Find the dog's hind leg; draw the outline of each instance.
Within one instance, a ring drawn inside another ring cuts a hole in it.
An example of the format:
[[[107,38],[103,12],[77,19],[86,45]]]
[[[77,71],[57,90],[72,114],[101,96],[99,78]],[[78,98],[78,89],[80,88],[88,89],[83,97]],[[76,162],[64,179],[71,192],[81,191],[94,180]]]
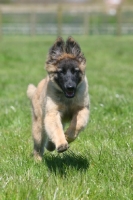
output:
[[[34,144],[33,150],[33,154],[36,160],[40,160],[41,162],[44,151],[44,147],[47,136],[45,134],[43,130],[42,122],[42,118],[36,117],[33,115],[32,133]]]

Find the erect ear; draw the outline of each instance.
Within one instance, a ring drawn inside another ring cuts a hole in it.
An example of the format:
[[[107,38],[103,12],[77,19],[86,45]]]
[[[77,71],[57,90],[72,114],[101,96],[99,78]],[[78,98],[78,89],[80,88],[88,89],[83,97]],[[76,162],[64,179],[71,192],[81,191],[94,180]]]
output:
[[[55,61],[56,63],[56,61],[61,55],[65,50],[65,43],[61,37],[58,37],[56,41],[52,47],[50,48],[48,56],[47,64],[50,64],[48,63],[52,64],[53,62],[53,65]]]
[[[78,56],[80,54],[81,50],[79,44],[78,46],[78,42],[77,44],[72,37],[69,37],[66,42],[66,53],[71,54],[75,55],[73,56]]]
[[[71,54],[76,58],[77,58],[77,59],[80,63],[84,62],[85,64],[86,60],[82,52],[81,53],[81,49],[78,43],[71,37],[69,37],[66,42],[66,48],[65,46],[66,53]]]

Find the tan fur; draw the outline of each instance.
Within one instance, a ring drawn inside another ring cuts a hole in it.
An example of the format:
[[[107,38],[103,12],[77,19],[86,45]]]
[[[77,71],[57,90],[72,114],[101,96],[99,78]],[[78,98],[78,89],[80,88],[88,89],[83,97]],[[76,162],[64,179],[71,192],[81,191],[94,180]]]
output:
[[[83,75],[82,82],[78,86],[77,91],[74,97],[70,99],[65,97],[64,94],[59,87],[54,81],[53,77],[55,76],[51,70],[52,67],[54,71],[57,70],[57,66],[50,64],[46,64],[46,68],[49,74],[49,75],[38,84],[37,88],[31,84],[29,85],[27,91],[27,95],[31,101],[32,107],[33,119],[32,128],[32,132],[34,143],[34,149],[33,153],[36,159],[41,160],[44,152],[44,147],[50,151],[53,151],[55,148],[58,152],[62,152],[68,149],[68,143],[69,143],[75,140],[79,133],[87,124],[89,117],[89,105],[88,86],[87,79],[85,75]],[[73,56],[67,55],[66,53],[58,59],[65,59],[69,58],[74,59]],[[70,122],[68,129],[64,132],[63,126],[67,120]],[[79,66],[83,65],[83,63],[80,63]],[[83,68],[85,71],[85,64]]]

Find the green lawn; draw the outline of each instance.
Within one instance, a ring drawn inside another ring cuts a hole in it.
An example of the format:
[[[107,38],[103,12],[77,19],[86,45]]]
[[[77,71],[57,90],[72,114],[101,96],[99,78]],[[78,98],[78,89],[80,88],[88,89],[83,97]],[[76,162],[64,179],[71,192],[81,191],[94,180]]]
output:
[[[91,111],[90,120],[87,128],[83,131],[75,142],[71,144],[70,149],[65,153],[61,154],[45,152],[44,158],[42,163],[36,163],[30,155],[32,151],[31,122],[31,118],[30,103],[26,96],[26,90],[29,83],[37,84],[46,74],[44,70],[44,64],[49,47],[53,44],[55,37],[46,36],[34,37],[15,37],[3,37],[0,42],[0,189],[0,200],[95,200],[133,200],[133,101],[133,37],[92,37],[84,37],[77,36],[75,37],[81,46],[87,59],[87,67],[86,71],[90,87]]]

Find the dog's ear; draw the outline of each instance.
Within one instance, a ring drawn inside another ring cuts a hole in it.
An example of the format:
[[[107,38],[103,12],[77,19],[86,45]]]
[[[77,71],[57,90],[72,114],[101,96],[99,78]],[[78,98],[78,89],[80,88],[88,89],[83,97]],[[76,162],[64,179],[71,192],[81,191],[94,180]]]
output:
[[[57,61],[57,60],[62,54],[65,50],[65,44],[64,40],[60,37],[58,37],[56,41],[52,47],[50,48],[49,52],[48,59],[47,63],[51,63],[51,64]]]
[[[81,63],[82,62],[84,62],[85,64],[86,60],[82,52],[81,53],[81,49],[78,43],[71,37],[69,37],[66,42],[66,46],[65,49],[66,53],[71,54]]]
[[[79,47],[78,43],[76,43],[72,37],[69,37],[66,42],[66,50],[65,48],[66,52],[66,53],[71,54],[73,54],[75,57],[79,55],[81,51],[80,46]]]

